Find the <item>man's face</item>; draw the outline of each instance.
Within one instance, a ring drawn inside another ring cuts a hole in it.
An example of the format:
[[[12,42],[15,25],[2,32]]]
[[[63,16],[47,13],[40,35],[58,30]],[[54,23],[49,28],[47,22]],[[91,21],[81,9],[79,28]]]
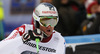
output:
[[[41,26],[40,24],[40,31],[41,29],[44,33],[48,35],[48,37],[53,33],[54,27],[51,27],[50,25],[47,27]]]
[[[41,16],[40,19],[40,23],[39,21],[40,26],[40,30],[41,30],[48,36],[50,36],[52,33],[54,29],[54,28],[56,25],[58,21],[57,16]]]

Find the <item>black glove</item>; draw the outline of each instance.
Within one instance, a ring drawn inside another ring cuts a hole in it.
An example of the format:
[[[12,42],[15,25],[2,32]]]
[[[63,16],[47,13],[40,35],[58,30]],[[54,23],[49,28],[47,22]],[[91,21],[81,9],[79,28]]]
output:
[[[21,36],[23,36],[22,40],[25,41],[35,40],[37,37],[41,42],[43,38],[43,32],[39,29],[34,29],[36,30],[31,31],[33,30],[29,30],[28,33],[25,33]]]

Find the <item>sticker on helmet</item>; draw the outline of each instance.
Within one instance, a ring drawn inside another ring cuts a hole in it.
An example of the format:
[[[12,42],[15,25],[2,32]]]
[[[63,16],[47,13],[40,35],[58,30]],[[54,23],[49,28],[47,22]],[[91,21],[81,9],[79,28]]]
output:
[[[42,3],[46,6],[50,8],[48,9],[55,11],[54,6],[50,4],[46,3]]]

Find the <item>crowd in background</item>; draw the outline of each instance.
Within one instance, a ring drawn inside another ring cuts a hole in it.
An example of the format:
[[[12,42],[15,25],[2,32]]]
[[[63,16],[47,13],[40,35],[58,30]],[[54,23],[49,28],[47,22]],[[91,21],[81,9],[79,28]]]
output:
[[[100,32],[100,17],[99,19],[100,15],[99,17],[100,13],[99,15],[100,9],[100,3],[99,2],[100,0],[59,0],[59,2],[54,2],[54,5],[58,8],[59,14],[59,20],[58,24],[55,29],[56,30],[62,34],[63,36],[67,36],[80,35],[84,35],[95,34],[99,34]]]
[[[47,2],[52,4],[57,8],[59,15],[59,21],[56,27],[55,26],[55,30],[61,33],[63,37],[64,36],[69,36],[82,35],[97,34],[99,34],[100,32],[100,17],[99,19],[100,15],[100,12],[99,14],[100,10],[100,0],[40,0],[40,3],[45,2]],[[33,22],[33,17],[32,20]]]
[[[4,39],[4,21],[3,23],[4,17],[4,11],[2,5],[3,5],[1,1],[1,0],[0,1],[0,41],[3,37]]]
[[[55,30],[59,32],[64,36],[69,36],[84,35],[95,34],[99,34],[100,32],[100,24],[99,26],[100,23],[99,21],[100,19],[99,20],[100,15],[99,17],[100,13],[99,15],[100,9],[100,0],[39,0],[42,2],[46,2],[51,3],[57,8],[59,15],[59,21],[56,27],[55,26]]]

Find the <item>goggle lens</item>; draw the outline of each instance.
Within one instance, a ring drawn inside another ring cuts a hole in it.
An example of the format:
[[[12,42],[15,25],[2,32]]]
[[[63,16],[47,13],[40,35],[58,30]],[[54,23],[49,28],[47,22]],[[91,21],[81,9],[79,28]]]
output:
[[[41,25],[46,27],[50,25],[52,27],[54,27],[57,23],[57,17],[41,17],[40,19],[40,23]]]

